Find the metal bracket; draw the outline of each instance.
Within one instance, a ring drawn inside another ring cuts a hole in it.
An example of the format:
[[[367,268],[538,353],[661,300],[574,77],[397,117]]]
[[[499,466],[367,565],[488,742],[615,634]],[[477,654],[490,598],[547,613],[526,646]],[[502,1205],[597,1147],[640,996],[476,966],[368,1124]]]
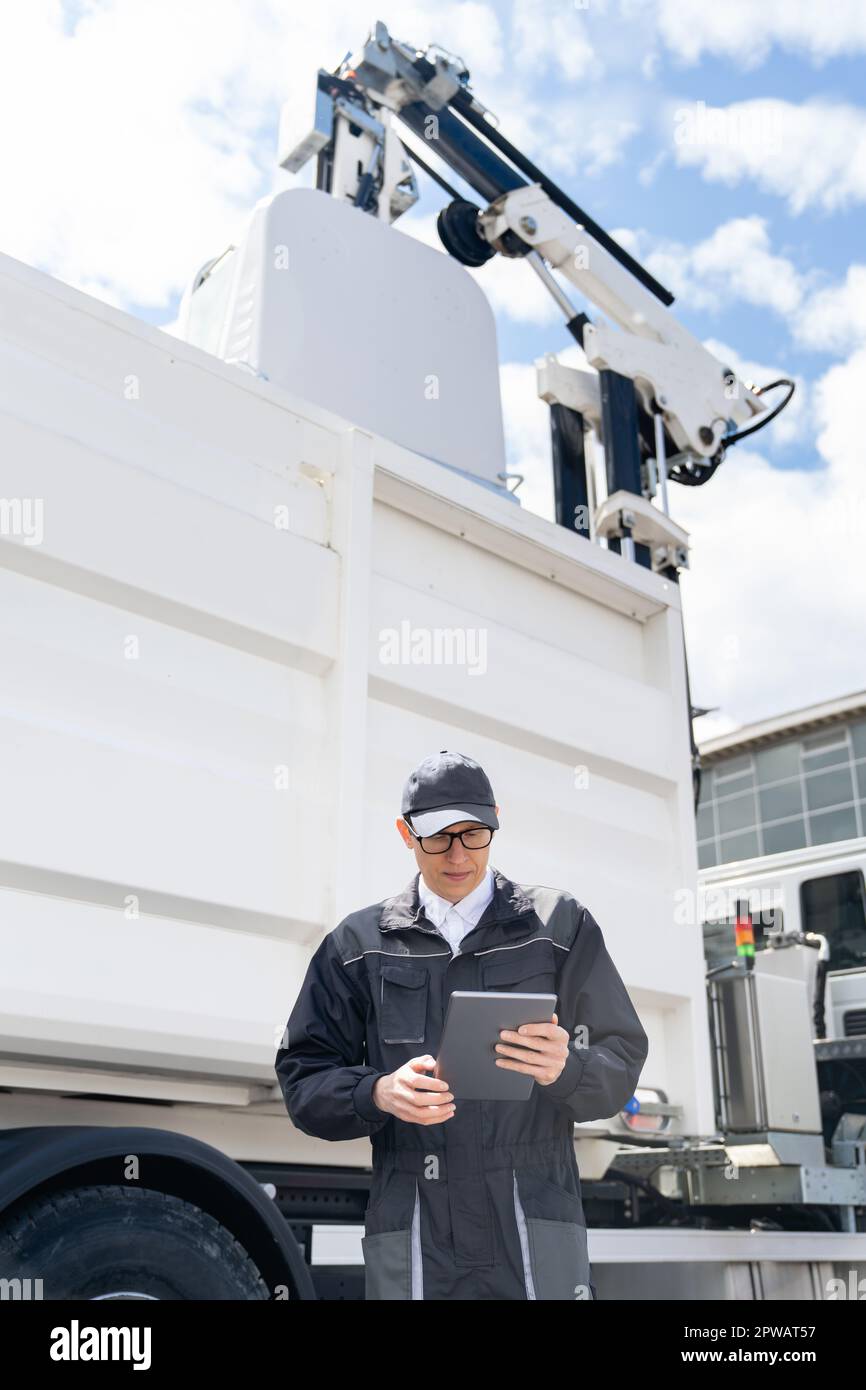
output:
[[[637,543],[648,545],[651,551],[654,571],[670,567],[689,568],[689,548],[688,533],[643,497],[620,489],[613,493],[597,507],[595,517],[595,534],[609,538],[630,538]]]
[[[599,438],[601,437],[601,401],[598,374],[563,365],[554,354],[548,354],[535,362],[538,397],[550,404],[560,404],[580,413]]]

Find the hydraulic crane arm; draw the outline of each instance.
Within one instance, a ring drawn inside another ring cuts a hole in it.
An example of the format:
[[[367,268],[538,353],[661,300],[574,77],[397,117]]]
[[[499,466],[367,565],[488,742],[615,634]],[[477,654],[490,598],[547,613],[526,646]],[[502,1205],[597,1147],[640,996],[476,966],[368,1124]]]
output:
[[[527,260],[556,300],[594,373],[575,371],[549,358],[539,367],[539,392],[551,404],[557,496],[567,481],[574,485],[560,520],[589,535],[589,527],[569,516],[574,498],[589,503],[591,489],[584,479],[583,431],[588,425],[603,442],[609,494],[654,495],[657,483],[667,512],[666,479],[698,485],[713,474],[731,443],[767,423],[790,400],[790,395],[769,414],[760,389],[739,380],[735,372],[710,353],[669,311],[674,297],[635,259],[499,132],[494,118],[469,88],[469,73],[460,59],[435,46],[421,51],[395,40],[379,22],[355,63],[346,58],[335,73],[319,71],[314,129],[298,140],[281,128],[281,165],[296,171],[314,151],[318,156],[317,186],[391,223],[419,196],[409,158],[428,171],[452,197],[436,224],[446,250],[466,265],[479,266],[495,254]],[[482,207],[460,196],[395,130],[397,119],[486,202]],[[565,279],[603,316],[594,321],[574,308],[554,272]],[[673,534],[659,564],[685,563]],[[630,533],[608,515],[603,533],[614,539]],[[649,564],[650,528],[636,558]]]

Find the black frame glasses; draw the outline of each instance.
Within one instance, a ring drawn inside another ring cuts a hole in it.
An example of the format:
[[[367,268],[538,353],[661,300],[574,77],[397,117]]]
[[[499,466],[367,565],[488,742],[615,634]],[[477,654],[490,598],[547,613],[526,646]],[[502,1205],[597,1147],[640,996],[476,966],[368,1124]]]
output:
[[[492,827],[481,825],[467,828],[459,832],[450,832],[443,830],[431,836],[418,836],[409,825],[410,831],[425,853],[432,854],[441,854],[449,852],[455,838],[459,838],[464,849],[471,851],[488,847],[492,840],[494,832]],[[468,834],[474,835],[486,830],[489,838],[481,845],[467,845],[464,836]],[[446,848],[438,850],[429,849],[425,844],[425,840],[439,839],[448,836],[448,844]]]

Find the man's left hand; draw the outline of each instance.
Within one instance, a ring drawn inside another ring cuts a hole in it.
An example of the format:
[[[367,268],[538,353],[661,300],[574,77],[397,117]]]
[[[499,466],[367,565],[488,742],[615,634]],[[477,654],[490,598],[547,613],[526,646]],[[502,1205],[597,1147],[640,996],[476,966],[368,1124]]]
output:
[[[539,1085],[549,1085],[559,1077],[567,1061],[570,1038],[566,1030],[557,1025],[557,1016],[554,1012],[551,1023],[523,1024],[517,1031],[501,1029],[500,1037],[503,1041],[495,1045],[498,1054],[496,1066],[529,1074]],[[506,1060],[504,1058],[518,1058],[522,1060]]]

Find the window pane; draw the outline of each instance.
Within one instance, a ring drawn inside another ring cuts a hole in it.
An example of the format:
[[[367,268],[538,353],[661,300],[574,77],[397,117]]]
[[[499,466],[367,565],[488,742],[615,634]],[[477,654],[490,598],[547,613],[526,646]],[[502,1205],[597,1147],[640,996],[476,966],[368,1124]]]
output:
[[[866,720],[861,720],[856,723],[851,725],[849,731],[854,750],[855,757],[862,757],[866,756]]]
[[[714,783],[714,769],[711,767],[702,767],[701,772],[701,799],[708,798],[712,795],[712,791]]]
[[[754,778],[751,772],[728,778],[717,778],[715,792],[717,798],[724,797],[752,789],[754,785]]]
[[[699,841],[712,837],[714,833],[714,825],[712,805],[699,807],[696,821],[696,830]]]
[[[713,867],[718,861],[714,841],[709,841],[698,845],[698,856],[699,868]]]
[[[722,800],[717,803],[720,833],[743,829],[756,824],[755,803],[755,796],[753,791],[745,794],[728,799]]]
[[[751,754],[737,756],[721,760],[716,766],[716,772],[717,778],[751,771]]]
[[[856,772],[859,790],[858,793],[860,797],[866,799],[866,762],[857,765]]]
[[[764,822],[801,814],[803,810],[800,779],[792,782],[782,783],[774,787],[759,790],[759,798],[761,818]]]
[[[721,838],[721,857],[720,862],[728,862],[735,860],[754,857],[759,853],[757,832],[753,831],[748,833],[728,836]]]
[[[755,756],[758,783],[765,783],[799,775],[800,767],[800,745],[795,742],[787,742],[758,751]]]
[[[831,949],[830,969],[846,969],[866,963],[866,906],[862,870],[828,875],[803,882],[801,886],[801,905],[804,930],[822,933],[828,937]]]
[[[809,818],[811,839],[813,843],[826,843],[855,837],[857,833],[854,808],[812,814]]]
[[[854,799],[853,787],[850,767],[836,771],[819,774],[805,778],[806,801],[808,809],[818,809],[846,803]]]
[[[834,767],[849,764],[849,753],[847,745],[839,745],[838,747],[815,753],[807,757],[804,752],[802,765],[804,772],[810,772],[816,769]]]
[[[701,775],[699,799],[699,809],[709,806],[712,801],[712,792],[711,788],[707,786],[705,774],[702,771]]]
[[[773,854],[796,849],[804,848],[806,844],[805,824],[802,816],[801,818],[775,825],[763,827],[763,834],[764,850],[766,854]]]

